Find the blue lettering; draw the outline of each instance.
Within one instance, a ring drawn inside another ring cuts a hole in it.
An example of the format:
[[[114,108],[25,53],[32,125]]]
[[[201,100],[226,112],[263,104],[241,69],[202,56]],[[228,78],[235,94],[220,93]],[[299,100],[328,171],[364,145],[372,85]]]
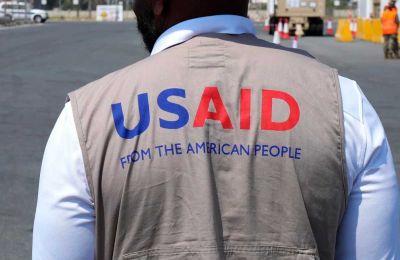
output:
[[[269,152],[272,157],[275,157],[279,156],[280,152],[280,150],[278,146],[274,145],[272,147],[271,145]],[[273,152],[274,149],[276,152]]]
[[[216,144],[214,143],[210,143],[209,146],[209,152],[207,153],[211,153],[218,154],[216,150]]]
[[[127,139],[131,139],[143,133],[148,128],[150,121],[150,114],[149,109],[148,94],[139,94],[138,97],[138,107],[140,115],[140,121],[134,129],[127,129],[124,124],[124,116],[121,103],[112,104],[112,111],[115,127],[118,134],[121,138]]]
[[[249,156],[250,154],[250,147],[248,144],[247,147],[241,144],[240,147],[240,153],[242,156],[243,152],[243,150],[245,154]]]
[[[262,145],[262,156],[268,156],[268,145]]]
[[[124,170],[124,166],[127,162],[125,159],[127,158],[123,157],[121,158],[120,159],[121,166]]]
[[[172,144],[170,144],[170,148],[167,147],[167,145],[164,145],[164,148],[165,156],[168,156],[168,153],[171,152],[173,156],[175,154],[174,147],[174,145]]]
[[[289,151],[289,158],[290,156],[291,147],[282,146],[281,149],[281,157],[284,157],[287,152]]]
[[[194,148],[193,147],[191,143],[189,143],[187,149],[187,154],[188,154],[190,153],[195,154]]]
[[[157,145],[159,146],[155,146],[155,149],[159,150],[158,151],[159,157],[162,157],[161,147],[162,149],[163,145]]]
[[[240,155],[239,150],[236,144],[234,144],[232,149],[231,154],[232,155],[236,153],[238,155]]]
[[[221,149],[223,154],[226,155],[230,155],[230,153],[225,151],[225,149],[223,149],[227,146],[230,147],[230,144],[223,144]]]
[[[148,156],[148,159],[152,159],[151,152],[150,148],[146,149],[148,150],[141,150],[142,161],[143,159],[144,161],[145,156]]]
[[[206,147],[204,142],[200,144],[198,143],[196,143],[196,152],[198,155],[200,149],[201,150],[202,150],[203,153],[206,153]]]
[[[174,114],[178,115],[178,120],[174,121],[168,121],[163,119],[159,119],[160,125],[162,128],[169,129],[178,129],[184,126],[188,123],[189,119],[189,114],[187,110],[182,106],[168,101],[168,98],[172,96],[176,96],[185,98],[186,97],[184,89],[172,88],[171,89],[167,89],[161,92],[158,97],[157,101],[160,108],[165,111]]]
[[[181,155],[182,153],[182,148],[180,143],[176,143],[175,146],[175,150],[177,155]]]
[[[298,159],[296,160],[301,159],[301,148],[296,148],[295,151],[295,159]]]
[[[140,158],[140,153],[136,151],[133,151],[131,155],[130,154],[131,158],[133,164],[134,163],[140,160],[141,156]]]

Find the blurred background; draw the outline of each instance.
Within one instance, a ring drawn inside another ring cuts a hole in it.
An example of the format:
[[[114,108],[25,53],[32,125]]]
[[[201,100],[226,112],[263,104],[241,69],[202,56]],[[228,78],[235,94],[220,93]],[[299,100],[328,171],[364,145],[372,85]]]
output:
[[[132,0],[119,1],[113,0],[27,0],[23,1],[0,1],[0,259],[30,259],[32,231],[41,162],[45,146],[52,128],[63,107],[67,93],[107,74],[148,56],[136,27],[136,21],[132,10]],[[304,49],[323,62],[338,69],[340,74],[355,80],[378,112],[388,136],[397,169],[400,165],[400,59],[384,59],[382,27],[380,18],[387,1],[383,0],[253,0],[249,5],[249,16],[256,26],[258,37],[285,46]]]

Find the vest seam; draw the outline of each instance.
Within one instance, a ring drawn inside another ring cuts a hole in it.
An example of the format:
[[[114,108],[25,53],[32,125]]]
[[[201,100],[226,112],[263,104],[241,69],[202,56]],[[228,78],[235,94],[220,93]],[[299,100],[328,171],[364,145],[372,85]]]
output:
[[[224,253],[228,255],[232,253],[251,253],[249,252],[257,253],[261,253],[263,252],[267,254],[258,254],[261,255],[277,256],[298,255],[317,256],[316,254],[312,253],[308,253],[292,252],[294,253],[286,252],[262,251],[257,252],[255,251],[242,251],[237,250],[233,251],[224,251]],[[219,252],[217,251],[209,250],[211,251],[189,251],[173,253],[165,253],[137,255],[123,255],[124,260],[125,259],[136,259],[137,257],[150,256],[175,256],[179,255],[183,253],[191,253],[200,254],[198,253],[205,254],[214,254]]]
[[[75,125],[77,132],[82,153],[84,163],[85,173],[89,188],[91,197],[93,201],[94,205],[96,205],[96,200],[94,194],[94,189],[93,180],[91,172],[91,165],[89,159],[89,154],[87,150],[86,143],[86,138],[84,133],[82,124],[79,117],[79,107],[77,99],[75,93],[70,93],[69,96],[73,111],[73,116],[75,123]]]
[[[337,72],[334,68],[332,71],[333,82],[336,89],[336,94],[338,118],[338,123],[340,132],[338,140],[339,142],[339,151],[341,166],[341,176],[344,195],[344,209],[346,208],[347,208],[347,201],[348,203],[347,196],[348,190],[347,179],[347,173],[345,169],[346,162],[344,149],[345,145],[345,141],[343,137],[345,129],[343,123],[344,125],[343,119],[344,121],[344,115],[341,92],[340,87],[338,83],[338,77]],[[344,213],[344,210],[341,214],[342,218]]]
[[[248,36],[249,38],[253,38],[257,41],[262,42],[262,45],[257,46],[257,47],[270,49],[279,51],[295,55],[299,55],[302,57],[310,58],[311,60],[318,61],[315,57],[308,52],[300,49],[294,50],[296,49],[289,48],[271,43],[271,42],[261,39],[256,36],[252,34],[244,33],[246,34],[239,34],[242,36]],[[215,38],[219,39],[223,42],[227,42],[232,44],[232,42],[236,44],[244,44],[235,41],[231,41],[223,37],[219,38],[218,36],[221,35],[227,35],[223,33],[207,33],[205,34],[201,34],[194,37],[184,42],[176,45],[180,45],[193,40],[197,38],[211,36],[209,37],[214,38],[213,36],[217,36]]]
[[[219,251],[217,250],[222,250],[226,253],[242,252],[265,253],[279,253],[283,254],[287,253],[291,254],[312,255],[317,256],[317,249],[310,249],[293,247],[258,245],[260,246],[250,245],[242,245],[232,246],[226,245],[228,246],[206,246],[197,248],[197,250],[190,250],[190,247],[182,247],[160,248],[156,248],[144,250],[136,251],[137,252],[123,254],[123,258],[130,257],[140,257],[144,255],[150,256],[175,255],[183,253],[214,253]],[[179,250],[175,252],[167,252],[175,250]],[[255,248],[251,250],[249,247]]]

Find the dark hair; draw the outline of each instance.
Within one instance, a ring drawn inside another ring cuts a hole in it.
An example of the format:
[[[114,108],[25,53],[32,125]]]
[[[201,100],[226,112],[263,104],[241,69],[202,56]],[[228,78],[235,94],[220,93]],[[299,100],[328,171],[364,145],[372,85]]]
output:
[[[388,10],[392,11],[392,9],[396,9],[398,8],[394,5],[388,5],[384,7],[384,10]]]

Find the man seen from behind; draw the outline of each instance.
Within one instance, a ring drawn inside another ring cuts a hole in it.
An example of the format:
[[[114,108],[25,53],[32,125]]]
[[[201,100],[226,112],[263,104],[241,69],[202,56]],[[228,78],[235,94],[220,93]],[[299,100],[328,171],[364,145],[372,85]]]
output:
[[[253,23],[247,18],[248,0],[135,0],[134,6],[139,28],[151,56],[94,82],[69,94],[69,99],[49,139],[43,160],[33,238],[33,259],[261,259],[296,260],[303,259],[399,259],[399,197],[397,179],[387,138],[376,113],[355,82],[338,75],[336,70],[321,63],[305,51],[286,48],[258,39]]]

